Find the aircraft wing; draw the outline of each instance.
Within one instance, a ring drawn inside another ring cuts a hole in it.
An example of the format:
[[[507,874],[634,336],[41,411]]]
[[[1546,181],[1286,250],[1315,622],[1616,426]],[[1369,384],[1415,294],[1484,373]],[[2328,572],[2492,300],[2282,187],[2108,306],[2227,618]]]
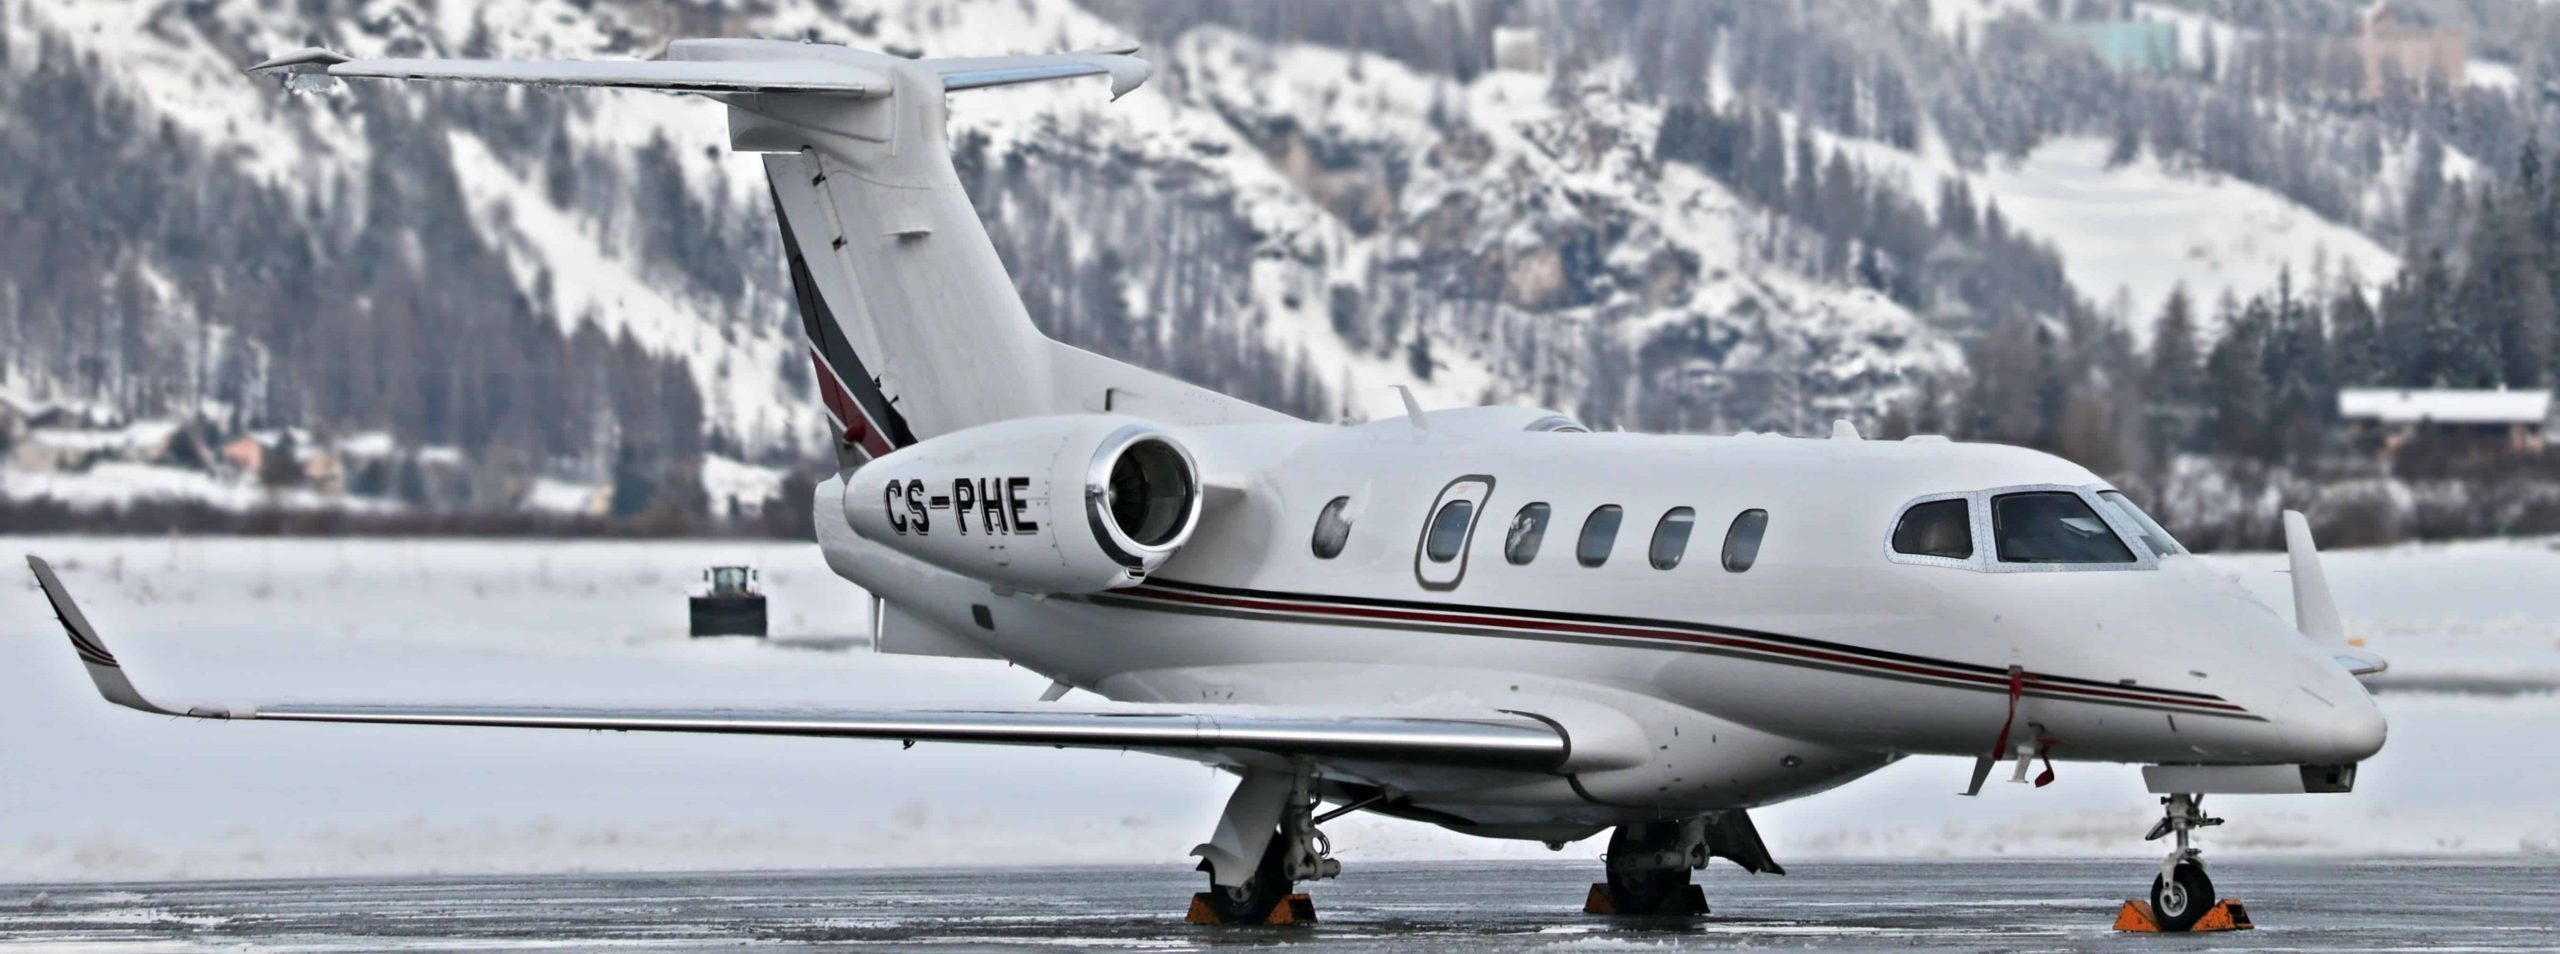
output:
[[[1252,750],[1279,754],[1533,770],[1558,767],[1568,758],[1569,746],[1563,732],[1547,720],[1496,710],[1358,715],[1306,712],[1259,706],[1172,706],[1125,704],[1086,707],[1022,706],[821,710],[721,710],[287,704],[251,708],[161,704],[141,694],[47,563],[30,556],[31,568],[91,679],[110,703],[154,714],[208,719],[712,733],[1166,750]]]

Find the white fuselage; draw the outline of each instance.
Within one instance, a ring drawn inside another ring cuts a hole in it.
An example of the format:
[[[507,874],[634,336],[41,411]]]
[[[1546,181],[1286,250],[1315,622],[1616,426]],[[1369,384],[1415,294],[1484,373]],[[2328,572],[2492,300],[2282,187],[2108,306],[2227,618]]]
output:
[[[1924,497],[2017,488],[2104,488],[2085,468],[2017,447],[1926,441],[1661,436],[1530,429],[1549,412],[1484,407],[1352,426],[1289,423],[1175,428],[1215,490],[1190,542],[1141,585],[1079,597],[1016,594],[915,561],[844,530],[832,482],[820,489],[820,539],[832,566],[926,626],[1074,686],[1120,701],[1364,707],[1449,703],[1595,713],[1565,728],[1594,753],[1557,774],[1504,774],[1394,765],[1326,765],[1327,775],[1405,791],[1411,808],[1467,820],[1478,834],[1561,838],[1634,818],[1765,804],[1837,786],[1905,754],[1990,755],[2012,711],[2056,759],[2269,764],[2354,763],[2380,746],[2383,725],[2363,687],[2279,617],[2197,556],[2153,553],[2119,525],[2139,560],[2105,567],[2003,564],[1981,519],[1972,560],[1896,560],[1889,541],[1903,508]],[[1445,563],[1426,555],[1426,525],[1452,496],[1473,502],[1472,528]],[[1587,515],[1606,504],[1622,508],[1621,525],[1601,565],[1586,565],[1580,539]],[[1651,546],[1662,517],[1690,507],[1694,527],[1675,566],[1656,568]],[[1765,510],[1766,525],[1748,569],[1728,570],[1723,552],[1736,517]],[[1506,530],[1524,505],[1549,505],[1536,554],[1516,563]],[[1351,530],[1329,559],[1313,545],[1319,513],[1343,496]]]

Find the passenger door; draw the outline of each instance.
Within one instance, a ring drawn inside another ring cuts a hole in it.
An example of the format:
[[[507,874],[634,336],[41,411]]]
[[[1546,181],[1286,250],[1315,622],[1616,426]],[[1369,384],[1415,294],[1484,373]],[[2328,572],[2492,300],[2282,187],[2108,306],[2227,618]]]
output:
[[[1474,529],[1481,519],[1494,484],[1493,478],[1485,475],[1470,475],[1451,482],[1437,496],[1424,518],[1422,534],[1417,543],[1415,570],[1417,580],[1427,590],[1448,590],[1457,587],[1465,574]]]

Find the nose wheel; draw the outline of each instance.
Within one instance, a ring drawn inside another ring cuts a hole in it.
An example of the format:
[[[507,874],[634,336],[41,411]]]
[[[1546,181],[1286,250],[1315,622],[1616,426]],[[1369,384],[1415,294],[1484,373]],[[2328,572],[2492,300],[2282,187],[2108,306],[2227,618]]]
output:
[[[2164,816],[2145,837],[2148,841],[2174,835],[2175,840],[2152,884],[2150,897],[2153,919],[2159,931],[2175,933],[2188,931],[2220,902],[2192,839],[2194,830],[2223,824],[2223,820],[2205,815],[2201,809],[2201,795],[2175,794],[2163,798]]]
[[[2156,924],[2164,932],[2184,932],[2192,929],[2198,920],[2219,901],[2211,881],[2200,862],[2190,859],[2176,863],[2170,872],[2155,876],[2150,896]]]

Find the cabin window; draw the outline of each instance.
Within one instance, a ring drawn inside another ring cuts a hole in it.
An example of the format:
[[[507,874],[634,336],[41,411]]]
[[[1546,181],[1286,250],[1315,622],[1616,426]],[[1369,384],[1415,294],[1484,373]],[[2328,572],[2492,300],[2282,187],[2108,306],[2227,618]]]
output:
[[[1892,534],[1891,545],[1895,553],[1957,560],[1970,560],[1974,551],[1968,501],[1963,499],[1946,499],[1917,504],[1907,509]]]
[[[1721,554],[1723,567],[1730,572],[1740,573],[1749,570],[1755,562],[1768,521],[1767,511],[1760,509],[1750,509],[1739,514],[1731,524]]]
[[[1504,553],[1506,560],[1513,565],[1526,565],[1534,559],[1542,543],[1552,510],[1548,503],[1536,502],[1524,506],[1515,514],[1506,533]]]
[[[2037,491],[1999,495],[1992,499],[1992,517],[1996,554],[2002,563],[2057,564],[2127,564],[2137,562],[2135,555],[2079,494],[2067,491]]]
[[[1623,517],[1623,509],[1616,505],[1605,505],[1596,509],[1587,517],[1578,542],[1576,556],[1579,563],[1587,567],[1599,567],[1607,561]]]
[[[1657,570],[1668,570],[1677,566],[1684,555],[1695,521],[1694,508],[1680,507],[1668,511],[1657,524],[1648,552],[1649,563]]]
[[[1312,549],[1315,556],[1321,559],[1333,559],[1342,553],[1352,524],[1345,513],[1350,503],[1349,496],[1339,496],[1328,502],[1318,514],[1312,539]]]
[[[2136,528],[2141,539],[2156,555],[2163,556],[2187,552],[2164,527],[2131,501],[2125,494],[2115,490],[2102,490],[2098,494],[2100,500],[2115,507],[2126,522]]]
[[[1457,558],[1464,546],[1472,520],[1475,504],[1472,500],[1459,499],[1449,501],[1436,513],[1428,530],[1425,551],[1426,558],[1437,563],[1447,563]]]

